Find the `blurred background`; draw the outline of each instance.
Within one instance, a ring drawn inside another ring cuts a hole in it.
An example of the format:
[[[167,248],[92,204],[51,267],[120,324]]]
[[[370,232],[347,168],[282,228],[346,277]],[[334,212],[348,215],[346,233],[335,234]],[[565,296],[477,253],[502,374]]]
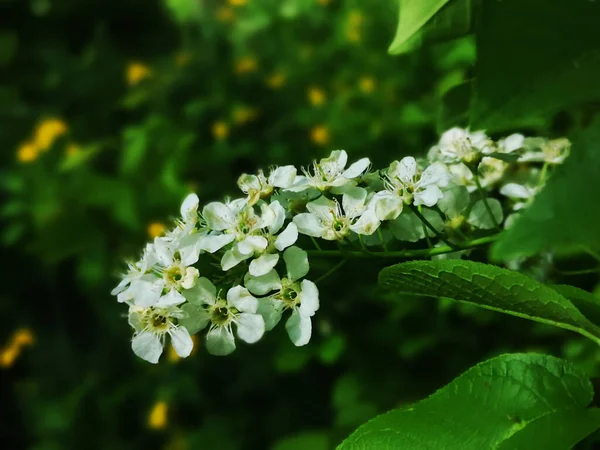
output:
[[[356,427],[380,412],[424,398],[478,361],[501,352],[539,350],[570,358],[592,375],[598,374],[598,351],[582,337],[506,316],[432,300],[397,298],[376,288],[378,265],[353,262],[320,284],[321,306],[310,345],[294,348],[281,326],[254,346],[241,345],[231,357],[209,356],[198,343],[195,354],[183,361],[171,352],[156,367],[137,359],[130,350],[131,331],[124,316],[127,310],[109,295],[128,259],[137,257],[144,243],[169,227],[186,193],[196,191],[202,203],[237,194],[237,176],[276,164],[305,165],[335,149],[346,148],[352,160],[368,155],[378,168],[407,154],[422,155],[437,138],[442,94],[467,80],[476,54],[471,35],[395,58],[386,53],[398,20],[395,0],[369,3],[357,0],[21,0],[2,3],[5,26],[0,32],[0,110],[2,114],[0,188],[2,261],[0,311],[5,325],[0,330],[1,444],[4,449],[224,449],[331,450]],[[310,261],[313,279],[326,271],[331,261]]]

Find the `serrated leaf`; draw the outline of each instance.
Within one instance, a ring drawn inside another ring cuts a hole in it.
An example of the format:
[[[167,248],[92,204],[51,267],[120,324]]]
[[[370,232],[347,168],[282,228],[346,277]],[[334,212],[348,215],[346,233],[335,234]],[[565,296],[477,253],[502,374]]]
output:
[[[478,55],[475,71],[475,92],[471,115],[471,127],[492,131],[543,125],[555,111],[579,103],[600,99],[600,85],[596,82],[600,76],[600,37],[598,31],[598,18],[600,14],[600,3],[591,1],[556,0],[551,2],[544,0],[505,0],[481,2],[481,15],[476,32]],[[557,29],[572,30],[568,33],[556,33]]]
[[[524,275],[510,270],[478,262],[458,260],[439,260],[437,261],[411,261],[384,268],[379,275],[379,281],[382,286],[395,290],[395,292],[434,297],[443,297],[554,326],[577,332],[600,344],[600,328],[591,322],[567,299],[551,288]]]
[[[550,356],[534,354],[510,354],[500,356],[479,364],[466,372],[428,398],[409,408],[393,410],[374,419],[360,427],[339,446],[337,450],[390,450],[394,449],[413,450],[442,449],[446,450],[525,449],[563,450],[570,447],[600,427],[600,410],[588,407],[593,397],[593,388],[584,373],[567,362]]]

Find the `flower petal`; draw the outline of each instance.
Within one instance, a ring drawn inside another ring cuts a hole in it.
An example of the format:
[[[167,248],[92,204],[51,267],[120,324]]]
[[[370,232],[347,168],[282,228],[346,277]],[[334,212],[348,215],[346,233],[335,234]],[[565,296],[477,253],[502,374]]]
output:
[[[397,175],[399,179],[405,183],[412,183],[417,172],[417,163],[414,157],[405,157],[399,162],[398,167],[398,171]]]
[[[315,237],[322,237],[325,230],[324,224],[320,218],[313,214],[309,213],[302,213],[297,215],[293,218],[293,222],[296,226],[299,233]]]
[[[305,276],[309,270],[309,263],[307,255],[307,252],[295,246],[289,248],[283,253],[283,258],[286,264],[287,276],[291,281],[295,281]]]
[[[279,254],[274,254],[266,253],[255,259],[249,264],[249,273],[253,276],[261,276],[266,274],[274,268],[279,260]]]
[[[272,222],[268,226],[270,234],[276,234],[280,230],[284,223],[286,214],[285,210],[278,200],[274,200],[268,207],[273,211],[274,215]]]
[[[365,208],[365,204],[367,193],[366,189],[358,187],[352,187],[347,189],[343,195],[342,200],[342,206],[344,211],[344,215],[350,218],[354,218],[358,216],[363,212]]]
[[[298,238],[298,229],[295,223],[291,222],[277,237],[274,243],[275,248],[280,251],[282,251],[296,242]]]
[[[369,158],[362,158],[351,165],[344,171],[342,175],[344,178],[351,179],[358,177],[364,173],[368,168],[371,163]]]
[[[282,188],[287,188],[291,186],[295,182],[297,173],[297,169],[292,165],[288,165],[284,166],[278,167],[270,173],[268,180],[271,185],[275,187]]]
[[[176,352],[180,357],[184,358],[190,355],[193,348],[193,341],[188,331],[185,327],[179,326],[181,327],[174,328],[169,331],[169,334],[171,338],[171,343]]]
[[[301,284],[300,301],[300,311],[302,315],[310,316],[314,315],[319,308],[319,293],[316,284],[309,280],[303,280]]]
[[[258,300],[250,294],[250,292],[240,284],[229,289],[227,294],[227,298],[228,304],[235,307],[240,311],[248,313],[255,313],[257,309],[258,305]]]
[[[219,202],[211,202],[204,207],[202,214],[208,225],[212,230],[221,231],[232,227],[235,220],[235,215],[231,209],[223,203]]]
[[[178,305],[186,301],[185,297],[175,289],[171,289],[168,293],[162,296],[156,304],[157,307],[165,308],[169,306],[173,306]]]
[[[214,253],[233,241],[236,237],[232,234],[215,234],[211,235],[202,236],[198,245],[200,249],[205,251],[209,253]]]
[[[206,347],[208,352],[213,355],[222,356],[232,353],[236,348],[233,334],[230,327],[225,327],[217,326],[208,331],[206,338]]]
[[[221,265],[223,271],[227,271],[236,266],[241,262],[251,257],[253,254],[242,254],[238,251],[236,247],[226,251],[223,255],[221,259]]]
[[[254,277],[250,274],[248,272],[244,278],[244,285],[252,294],[257,295],[264,295],[274,290],[281,289],[281,281],[278,274],[275,270],[271,270],[270,272],[265,275],[258,277]]]
[[[241,241],[237,245],[237,250],[240,254],[250,256],[256,252],[263,251],[267,248],[268,244],[267,239],[262,236],[247,236]]]
[[[162,279],[158,279],[151,281],[147,279],[139,279],[133,281],[126,292],[133,297],[135,304],[144,307],[154,306],[160,299],[164,286],[164,282]]]
[[[188,219],[194,216],[198,210],[199,200],[198,196],[193,192],[186,197],[182,203],[180,210],[181,215],[184,219]]]
[[[286,323],[286,329],[289,337],[293,344],[297,346],[302,346],[307,344],[310,339],[312,331],[312,324],[309,316],[305,316],[299,313],[298,309],[294,309],[290,317]]]
[[[444,195],[440,188],[436,185],[428,185],[425,189],[419,190],[414,194],[414,198],[413,203],[415,206],[424,205],[430,207],[434,206]]]
[[[163,345],[159,337],[155,334],[151,332],[141,332],[134,336],[131,343],[133,352],[139,357],[151,363],[156,364],[158,361],[163,350]]]
[[[237,322],[237,334],[239,338],[248,343],[255,343],[263,336],[265,329],[265,323],[263,318],[260,314],[243,313],[239,315]]]

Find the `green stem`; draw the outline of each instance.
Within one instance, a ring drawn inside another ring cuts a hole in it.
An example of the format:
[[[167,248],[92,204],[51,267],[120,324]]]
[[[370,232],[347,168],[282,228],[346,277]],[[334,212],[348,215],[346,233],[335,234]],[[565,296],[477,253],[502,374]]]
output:
[[[311,235],[311,239],[314,245],[318,251],[322,251],[322,250],[316,239],[312,236]]]
[[[410,207],[415,214],[427,228],[428,228],[434,233],[437,238],[443,242],[448,246],[452,248],[456,248],[456,246],[445,239],[445,238],[421,213],[415,205],[410,205]],[[428,237],[427,233],[424,234]]]
[[[376,252],[366,253],[359,251],[339,251],[335,250],[317,251],[308,251],[309,256],[356,258],[394,258],[413,259],[425,257],[429,257],[454,252],[460,250],[465,250],[486,245],[496,240],[499,234],[495,234],[465,242],[458,246],[453,246],[447,245],[428,249],[410,250],[406,250],[387,252]]]
[[[317,284],[325,279],[342,267],[348,260],[349,259],[345,258],[332,267],[324,274],[315,280],[314,283]]]
[[[472,170],[473,178],[475,182],[477,189],[481,196],[484,203],[484,206],[492,222],[497,229],[501,231],[500,225],[496,219],[489,205],[487,196],[481,185],[476,169]]]
[[[383,249],[386,253],[388,250],[388,248],[386,243],[382,232],[381,227],[378,227],[377,231]]]

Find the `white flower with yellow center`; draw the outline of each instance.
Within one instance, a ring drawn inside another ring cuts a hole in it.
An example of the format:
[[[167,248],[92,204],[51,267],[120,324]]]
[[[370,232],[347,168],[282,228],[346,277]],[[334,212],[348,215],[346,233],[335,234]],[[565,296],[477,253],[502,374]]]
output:
[[[133,281],[134,282],[150,272],[152,267],[156,261],[153,245],[149,242],[145,248],[141,259],[135,263],[128,263],[128,269],[127,273],[123,275],[122,279],[116,287],[111,291],[111,295],[119,295],[127,289]]]
[[[365,188],[351,187],[346,190],[342,197],[342,204],[322,196],[306,205],[308,212],[296,215],[293,219],[300,233],[328,240],[344,240],[352,231],[358,234],[372,234],[378,227],[380,223],[373,210],[367,206],[368,193]]]
[[[392,162],[384,179],[385,190],[376,194],[375,213],[380,220],[392,220],[397,218],[402,211],[405,204],[421,205],[432,207],[444,196],[440,187],[445,187],[449,182],[450,174],[446,165],[439,162],[433,163],[421,172],[414,157],[406,157],[401,160]]]
[[[565,138],[550,140],[543,138],[526,138],[525,143],[526,150],[519,160],[521,162],[539,162],[552,165],[562,164],[567,157],[569,156],[571,144],[569,140]]]
[[[477,162],[483,153],[491,152],[493,147],[493,143],[483,131],[471,132],[469,130],[456,127],[449,130],[443,133],[437,145],[431,148],[428,154],[429,160],[433,162],[439,161],[445,163],[454,163],[463,162],[468,164]]]
[[[276,188],[288,188],[293,185],[297,175],[297,169],[291,165],[272,168],[267,179],[261,169],[256,175],[243,174],[239,177],[237,182],[238,186],[244,193],[248,195],[247,200],[249,205],[254,205],[261,199],[266,199],[270,197]]]
[[[350,165],[346,170],[348,156],[345,150],[334,150],[329,157],[313,163],[312,170],[303,168],[304,176],[297,176],[293,185],[286,189],[296,192],[303,191],[310,188],[315,188],[322,192],[333,188],[338,190],[346,186],[352,186],[356,185],[356,179],[364,174],[370,165],[370,158],[363,158]]]
[[[129,314],[129,323],[135,330],[131,345],[135,354],[141,358],[152,363],[157,363],[165,345],[166,335],[170,336],[171,343],[178,355],[185,358],[190,354],[193,348],[193,342],[186,328],[178,324],[178,320],[185,317],[185,313],[175,305],[160,301],[152,307],[142,307],[135,305],[130,305]]]
[[[268,297],[259,299],[258,313],[264,318],[265,328],[268,331],[274,328],[279,322],[284,312],[290,310],[291,314],[286,323],[286,329],[291,341],[297,346],[305,345],[309,342],[312,332],[312,323],[311,318],[319,308],[319,295],[317,287],[312,281],[306,280],[299,281],[308,273],[309,265],[306,251],[294,246],[287,249],[283,255],[287,270],[286,276],[281,279],[274,269],[262,277],[253,277],[249,274],[246,275],[245,284],[250,291],[256,295],[263,295],[271,293]]]
[[[261,338],[265,330],[265,325],[262,316],[257,314],[258,300],[245,288],[238,285],[229,289],[225,298],[221,297],[213,283],[205,278],[200,278],[194,289],[186,293],[189,303],[186,309],[189,313],[189,318],[185,320],[186,326],[196,332],[205,328],[210,325],[206,338],[206,347],[210,354],[217,355],[227,355],[234,351],[236,347],[232,327],[236,325],[237,337],[248,343],[255,343]]]

